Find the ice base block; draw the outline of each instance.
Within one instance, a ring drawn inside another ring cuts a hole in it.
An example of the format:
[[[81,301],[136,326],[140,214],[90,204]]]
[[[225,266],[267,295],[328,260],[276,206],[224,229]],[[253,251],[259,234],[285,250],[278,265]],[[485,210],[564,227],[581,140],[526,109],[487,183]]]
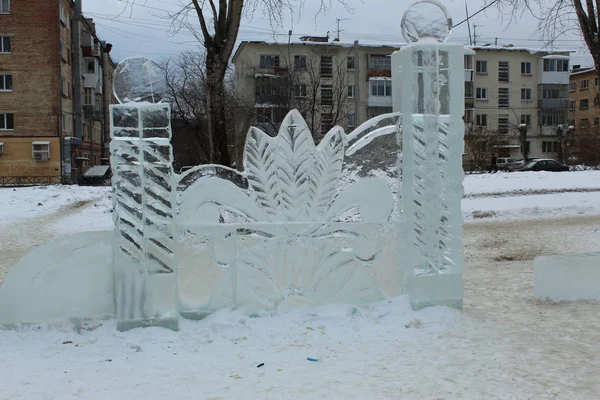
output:
[[[462,274],[457,273],[451,274],[419,275],[408,274],[405,278],[405,293],[409,295],[413,310],[417,310],[422,308],[436,306],[446,306],[462,310],[463,304],[463,281]]]
[[[534,297],[541,300],[561,301],[566,300],[581,300],[600,299],[600,253],[584,253],[582,254],[574,254],[554,256],[542,256],[535,258],[533,262],[534,270]]]

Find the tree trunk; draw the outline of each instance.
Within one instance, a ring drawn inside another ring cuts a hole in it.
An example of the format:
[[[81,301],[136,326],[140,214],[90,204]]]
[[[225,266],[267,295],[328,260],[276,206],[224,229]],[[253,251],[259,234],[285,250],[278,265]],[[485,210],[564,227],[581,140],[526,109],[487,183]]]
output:
[[[209,50],[207,55],[206,62],[207,88],[207,98],[209,139],[210,153],[209,158],[211,163],[217,162],[222,165],[229,167],[231,166],[231,158],[229,153],[227,132],[226,125],[226,116],[224,96],[224,86],[223,82],[225,75],[225,70],[227,66],[227,61],[224,66],[219,57]]]

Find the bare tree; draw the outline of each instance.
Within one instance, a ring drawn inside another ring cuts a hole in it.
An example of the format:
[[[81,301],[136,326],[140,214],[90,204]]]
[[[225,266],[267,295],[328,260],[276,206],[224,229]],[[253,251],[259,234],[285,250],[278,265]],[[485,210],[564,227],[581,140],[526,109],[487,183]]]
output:
[[[238,35],[240,24],[245,12],[250,15],[261,6],[271,23],[272,27],[281,26],[283,16],[286,11],[292,12],[301,10],[305,0],[190,0],[181,0],[185,2],[180,11],[169,16],[178,28],[187,28],[194,34],[205,50],[205,80],[206,84],[205,93],[207,112],[209,152],[209,158],[211,162],[218,161],[221,165],[231,166],[231,158],[228,144],[227,127],[227,119],[224,82],[228,66]],[[317,14],[326,12],[332,7],[331,0],[320,0]],[[126,6],[133,6],[137,0],[125,0]],[[336,0],[347,8],[346,0]]]
[[[194,52],[184,52],[178,55],[163,60],[161,67],[165,74],[167,86],[166,96],[172,107],[173,144],[175,160],[178,167],[214,162],[211,158],[211,146],[208,125],[208,109],[206,101],[206,79],[205,58],[202,53]],[[229,139],[229,151],[236,160],[239,152],[239,134],[235,129],[235,122],[249,118],[249,110],[241,105],[236,96],[229,74],[223,84],[224,88],[225,110],[229,118],[225,122],[225,130]]]
[[[464,137],[465,147],[465,152],[464,169],[473,172],[484,172],[489,169],[491,157],[497,147],[506,144],[508,139],[506,135],[501,135],[495,130],[491,130],[484,126],[478,126],[472,125],[466,132]]]

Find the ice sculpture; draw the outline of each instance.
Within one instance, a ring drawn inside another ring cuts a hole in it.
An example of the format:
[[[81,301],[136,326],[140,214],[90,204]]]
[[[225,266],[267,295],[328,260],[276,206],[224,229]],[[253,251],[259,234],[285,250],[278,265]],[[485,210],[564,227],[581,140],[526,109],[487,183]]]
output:
[[[402,114],[403,136],[401,207],[403,211],[403,252],[402,262],[411,268],[412,274],[406,278],[412,304],[416,308],[436,304],[443,304],[462,307],[462,217],[460,209],[463,177],[462,162],[464,124],[462,118],[464,111],[463,46],[444,43],[450,32],[452,24],[445,7],[436,2],[427,0],[415,3],[406,12],[402,20],[402,32],[409,45],[393,55],[393,85],[400,86],[400,99],[394,99],[395,110]]]
[[[107,233],[83,234],[76,240],[67,239],[46,263],[39,263],[40,253],[35,251],[23,258],[0,291],[0,325],[66,319],[117,317],[119,330],[150,325],[178,329],[178,316],[198,318],[223,307],[241,307],[250,312],[322,305],[335,302],[362,303],[408,293],[415,308],[433,305],[462,306],[462,223],[460,204],[462,195],[463,97],[462,46],[444,43],[452,25],[444,7],[430,0],[413,4],[402,19],[402,31],[409,45],[392,56],[395,113],[375,117],[347,135],[335,126],[316,147],[305,121],[296,109],[287,114],[276,137],[271,137],[254,127],[247,132],[243,173],[221,165],[202,165],[179,175],[172,170],[170,106],[162,102],[165,88],[164,76],[154,63],[138,56],[120,62],[114,77],[114,92],[121,104],[111,106],[111,162],[113,173],[114,229],[110,249],[105,244]],[[347,186],[341,184],[345,159],[366,146],[376,146],[378,136],[394,134],[399,146],[397,160],[400,194],[397,205],[384,180],[366,178]],[[75,271],[85,253],[95,256],[93,264]],[[59,299],[50,287],[64,288],[71,297]],[[43,289],[36,298],[44,305],[28,300],[29,291]],[[96,279],[98,290],[81,291]],[[197,294],[192,299],[180,297],[180,290]],[[178,280],[178,270],[185,274],[184,280]]]
[[[225,306],[241,306],[250,311],[281,310],[302,306],[327,304],[333,302],[360,302],[380,300],[384,297],[374,273],[367,267],[374,262],[379,249],[377,232],[392,228],[390,217],[393,205],[392,194],[384,182],[377,179],[365,179],[343,190],[338,187],[348,140],[341,127],[333,128],[316,147],[304,118],[294,109],[286,116],[276,137],[272,138],[257,128],[251,128],[247,137],[244,158],[244,172],[240,173],[220,166],[201,166],[186,172],[179,186],[179,213],[177,225],[182,232],[199,236],[209,234],[211,257],[223,272],[215,283],[215,289],[206,304],[197,306],[199,314]],[[396,257],[390,257],[386,264],[392,268]]]
[[[159,325],[176,329],[178,325],[176,279],[176,257],[174,249],[174,236],[173,213],[175,193],[171,143],[170,104],[153,103],[161,101],[165,85],[164,76],[156,64],[139,57],[133,57],[120,63],[115,73],[114,86],[115,96],[124,103],[110,106],[111,118],[111,163],[113,174],[113,195],[115,232],[114,259],[118,328],[122,330],[138,326]]]

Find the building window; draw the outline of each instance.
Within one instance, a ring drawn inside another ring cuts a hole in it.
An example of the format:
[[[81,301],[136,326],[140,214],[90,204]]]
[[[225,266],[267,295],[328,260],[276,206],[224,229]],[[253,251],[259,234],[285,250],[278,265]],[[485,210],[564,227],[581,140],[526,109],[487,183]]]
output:
[[[85,88],[84,93],[84,105],[93,105],[93,99],[94,93],[92,88]]]
[[[600,117],[594,117],[593,123],[595,127],[596,127],[600,126]]]
[[[487,125],[487,114],[477,114],[476,119],[476,125],[486,127]]]
[[[12,75],[0,75],[0,92],[8,92],[12,91]]]
[[[588,128],[589,124],[589,122],[588,118],[584,118],[580,120],[580,127],[583,128]]]
[[[598,95],[595,95],[593,100],[594,106],[595,107],[600,107],[600,97],[599,99],[600,94],[596,94]]]
[[[355,96],[355,86],[353,85],[348,85],[348,98],[354,98]]]
[[[472,109],[468,110],[465,110],[465,113],[463,119],[465,124],[470,124],[473,122],[474,116],[474,110]]]
[[[589,106],[589,100],[587,99],[581,99],[580,101],[579,108],[582,109],[587,109]]]
[[[599,86],[599,78],[595,77],[597,78],[594,78],[594,86],[597,87]]]
[[[295,98],[305,98],[307,95],[307,85],[305,84],[296,84],[294,87]]]
[[[502,114],[498,116],[498,134],[504,134],[502,135],[508,134],[509,128],[509,116],[506,114]]]
[[[570,82],[569,85],[569,91],[572,92],[576,90],[576,82]]]
[[[294,67],[298,69],[305,69],[307,65],[307,61],[306,56],[302,55],[295,55],[294,58]]]
[[[0,130],[14,130],[14,114],[12,113],[0,113]]]
[[[527,101],[532,100],[532,89],[530,88],[522,88],[521,91],[521,100]]]
[[[320,71],[321,77],[332,77],[333,63],[333,61],[332,56],[321,56],[320,61]]]
[[[476,88],[476,98],[480,100],[487,100],[487,88]]]
[[[542,113],[541,117],[541,121],[542,125],[553,125],[566,124],[566,114],[562,113],[552,112],[550,114]]]
[[[498,78],[499,82],[509,82],[509,62],[507,61],[499,61],[498,64]]]
[[[588,89],[589,87],[589,80],[587,79],[585,79],[580,81],[580,89]]]
[[[4,143],[2,142],[0,142],[0,154],[3,154],[4,152]]]
[[[542,91],[542,95],[543,99],[557,99],[562,98],[561,94],[559,89],[555,89],[551,88],[552,89],[543,89]],[[566,95],[566,93],[564,97],[568,97]]]
[[[374,96],[391,96],[391,81],[387,80],[374,80],[376,81],[371,81],[371,95]]]
[[[487,74],[487,60],[480,60],[476,61],[476,73],[485,74]]]
[[[50,159],[50,142],[33,142],[32,145],[32,155],[34,160],[41,161],[46,161]]]
[[[11,43],[11,37],[9,36],[0,36],[0,53],[11,53],[12,48]]]
[[[390,70],[391,68],[391,59],[389,56],[383,55],[371,55],[370,58],[370,63],[369,68],[373,69],[384,70]]]
[[[522,116],[521,114],[521,119],[520,123],[523,124],[524,124],[529,127],[531,126],[531,115],[529,115],[523,114]]]
[[[498,107],[502,108],[506,108],[509,107],[509,88],[499,88],[498,91]]]
[[[280,59],[279,55],[260,55],[260,67],[264,68],[268,68],[279,67],[280,65]]]
[[[546,72],[568,72],[568,60],[545,59],[544,58],[543,65],[543,71]]]
[[[557,71],[560,72],[568,72],[569,68],[569,61],[567,60],[556,60],[557,64]]]
[[[558,141],[542,141],[542,152],[545,153],[554,153],[558,152],[558,145],[559,145]]]
[[[576,108],[576,101],[569,101],[569,109],[571,110],[575,110]]]
[[[354,70],[355,68],[355,61],[354,57],[350,56],[348,57],[347,58],[347,70]]]
[[[355,127],[356,125],[356,118],[355,113],[348,113],[347,118],[347,127]]]
[[[66,116],[67,115],[63,114],[61,116],[61,123],[62,131],[65,132],[67,131],[67,121]]]
[[[531,62],[521,62],[521,74],[524,75],[532,75],[531,68]]]
[[[6,14],[10,13],[10,0],[0,0],[0,14]]]
[[[332,106],[333,104],[333,90],[332,85],[322,85],[321,88],[321,105],[325,105]]]

